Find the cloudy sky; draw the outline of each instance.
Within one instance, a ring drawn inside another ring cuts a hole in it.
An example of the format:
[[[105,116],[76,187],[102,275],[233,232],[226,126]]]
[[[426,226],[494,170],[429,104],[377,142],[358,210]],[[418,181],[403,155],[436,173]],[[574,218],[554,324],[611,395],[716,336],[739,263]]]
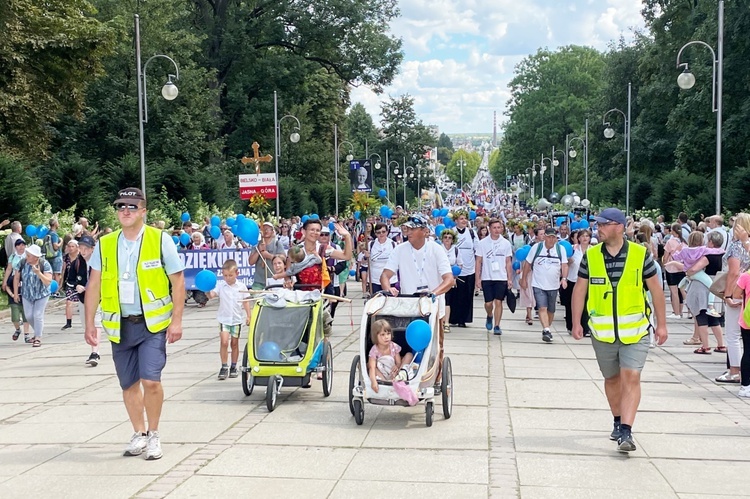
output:
[[[622,36],[630,41],[633,29],[642,27],[641,0],[400,0],[401,17],[392,23],[392,33],[403,39],[404,59],[399,76],[379,97],[364,86],[353,90],[352,102],[362,102],[378,124],[381,101],[407,93],[414,97],[416,110],[423,123],[438,125],[442,133],[491,133],[493,111],[497,111],[499,123],[505,119],[504,113],[509,94],[507,87],[516,64],[541,47],[555,48],[572,44],[591,46],[605,51],[608,43]]]

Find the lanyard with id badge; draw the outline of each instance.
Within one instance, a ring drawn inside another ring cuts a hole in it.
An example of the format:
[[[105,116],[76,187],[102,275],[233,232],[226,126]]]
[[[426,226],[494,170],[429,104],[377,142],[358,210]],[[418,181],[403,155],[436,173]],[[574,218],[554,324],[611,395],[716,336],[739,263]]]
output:
[[[411,253],[414,263],[419,279],[419,287],[418,285],[415,292],[419,293],[428,291],[428,285],[424,282],[424,278],[423,274],[426,263],[427,257],[427,252],[426,248],[423,248],[424,254],[422,259],[422,263],[421,267],[417,267],[417,260],[413,246],[411,249]]]
[[[496,255],[497,250],[501,247],[493,242],[491,250],[491,253],[492,259],[490,263],[490,267],[492,272],[500,272],[501,270],[500,264],[497,260]]]
[[[140,245],[139,242],[145,230],[145,226],[143,226],[137,236],[135,241],[132,241],[132,245],[128,246],[129,241],[122,236],[125,243],[125,247],[126,259],[125,257],[126,266],[125,270],[121,273],[121,278],[118,283],[120,302],[127,305],[135,304],[135,280],[129,280],[133,277],[132,270],[132,265],[131,258]]]

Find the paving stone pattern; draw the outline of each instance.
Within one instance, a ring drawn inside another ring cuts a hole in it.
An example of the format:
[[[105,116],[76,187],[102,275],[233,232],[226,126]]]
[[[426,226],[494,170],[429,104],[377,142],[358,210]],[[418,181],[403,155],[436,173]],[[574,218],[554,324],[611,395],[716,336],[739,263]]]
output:
[[[716,384],[712,378],[724,371],[724,354],[697,355],[681,342],[692,334],[689,320],[669,322],[670,339],[665,347],[652,349],[643,376],[643,397],[634,432],[638,449],[629,456],[620,455],[609,438],[611,419],[590,340],[575,341],[565,332],[562,317],[555,321],[554,343],[542,344],[539,324],[525,325],[523,310],[504,316],[502,338],[486,334],[480,297],[475,300],[475,327],[455,328],[446,338],[446,352],[453,364],[455,393],[453,418],[445,420],[438,400],[433,428],[425,427],[424,404],[409,409],[366,405],[364,425],[356,426],[347,404],[349,366],[357,351],[362,300],[358,291],[352,291],[355,302],[338,308],[332,340],[335,372],[333,394],[326,399],[317,380],[310,389],[284,388],[274,413],[266,411],[264,386],[245,398],[238,379],[216,380],[219,366],[214,302],[202,310],[191,304],[186,310],[184,340],[168,347],[169,357],[163,380],[166,400],[160,426],[165,457],[156,462],[120,454],[132,432],[123,404],[108,345],[102,347],[102,362],[96,369],[83,366],[89,352],[75,314],[73,330],[59,331],[65,319],[60,308],[50,308],[42,348],[11,341],[12,328],[7,318],[0,323],[0,498],[42,497],[161,498],[239,496],[331,498],[425,497],[464,498],[621,497],[625,498],[750,496],[750,401],[736,397],[737,387]]]

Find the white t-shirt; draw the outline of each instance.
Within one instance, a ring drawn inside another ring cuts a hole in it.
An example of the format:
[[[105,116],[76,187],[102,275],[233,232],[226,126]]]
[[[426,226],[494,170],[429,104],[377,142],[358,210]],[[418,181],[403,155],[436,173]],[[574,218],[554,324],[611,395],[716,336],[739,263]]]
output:
[[[250,296],[242,291],[247,291],[247,287],[243,283],[238,280],[231,286],[224,281],[218,281],[215,290],[219,299],[219,305],[217,313],[217,320],[220,324],[229,325],[239,325],[244,323],[245,319],[245,312],[242,303],[239,301]]]
[[[417,251],[410,243],[404,243],[396,247],[391,253],[385,268],[399,274],[400,280],[401,293],[409,295],[418,292],[420,287],[426,286],[429,291],[436,289],[441,283],[443,274],[451,274],[451,267],[446,254],[442,245],[430,244],[426,240],[423,247]]]
[[[568,266],[568,273],[567,277],[569,284],[577,282],[577,276],[582,258],[583,254],[579,248],[576,248],[574,252],[572,258],[572,262]]]
[[[399,226],[391,225],[389,229],[388,237],[393,240],[396,241],[400,238],[402,237],[402,232]]]
[[[478,242],[476,250],[476,256],[482,258],[482,266],[480,279],[483,281],[508,281],[506,265],[507,257],[512,259],[513,253],[513,249],[510,243],[504,237],[500,236],[495,240],[488,236]]]
[[[460,276],[467,276],[475,273],[475,243],[479,242],[475,232],[475,239],[471,237],[472,229],[467,227],[462,234],[457,228],[458,239],[456,245],[459,249],[462,260],[464,263]]]
[[[463,261],[461,257],[461,253],[454,244],[451,248],[445,249],[445,246],[441,244],[441,245],[445,250],[451,267],[454,265],[458,265],[459,267],[463,267]]]
[[[382,272],[385,268],[391,254],[397,246],[395,242],[389,239],[387,239],[382,245],[377,239],[370,244],[370,261],[369,274],[371,283],[380,284],[380,279]],[[397,277],[393,276],[389,282],[393,283],[397,282]]]
[[[532,287],[550,291],[560,289],[561,269],[562,257],[567,261],[567,256],[563,247],[557,243],[548,250],[543,242],[534,244],[529,252],[526,261],[531,265],[533,261]],[[534,257],[539,249],[541,245],[541,250],[538,256],[534,262]],[[560,252],[563,256],[558,253],[558,247]]]

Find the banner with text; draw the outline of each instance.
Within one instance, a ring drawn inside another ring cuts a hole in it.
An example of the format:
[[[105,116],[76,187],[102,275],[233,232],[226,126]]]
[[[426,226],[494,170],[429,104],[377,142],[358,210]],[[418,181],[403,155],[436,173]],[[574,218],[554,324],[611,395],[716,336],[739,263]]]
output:
[[[263,173],[259,174],[243,174],[239,175],[239,187],[241,199],[249,199],[254,195],[259,194],[263,196],[267,199],[275,199],[277,196],[277,182],[275,173]]]
[[[254,249],[246,249],[206,250],[197,250],[179,251],[178,255],[184,266],[185,286],[186,290],[196,290],[195,281],[196,275],[202,270],[208,270],[212,272],[217,276],[217,280],[223,280],[222,271],[222,267],[228,259],[232,259],[236,261],[238,266],[238,281],[242,282],[250,289],[253,283],[254,265],[249,265],[249,259]]]

